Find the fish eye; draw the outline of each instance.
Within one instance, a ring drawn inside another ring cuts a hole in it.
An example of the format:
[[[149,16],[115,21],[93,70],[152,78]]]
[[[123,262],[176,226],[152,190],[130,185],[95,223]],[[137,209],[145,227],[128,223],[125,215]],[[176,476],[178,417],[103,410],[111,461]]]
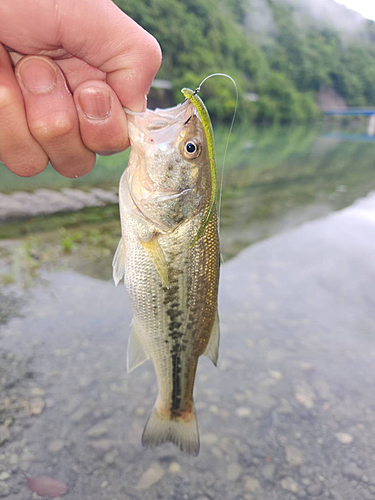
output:
[[[193,140],[189,140],[185,143],[184,148],[184,155],[189,159],[197,158],[200,155],[201,151],[201,145],[199,141],[195,139]]]

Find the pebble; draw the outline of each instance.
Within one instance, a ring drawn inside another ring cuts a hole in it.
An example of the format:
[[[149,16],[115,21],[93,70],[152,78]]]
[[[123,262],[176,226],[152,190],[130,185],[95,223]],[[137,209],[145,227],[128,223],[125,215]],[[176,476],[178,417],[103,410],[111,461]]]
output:
[[[357,465],[355,462],[349,462],[343,467],[342,471],[343,475],[349,478],[350,479],[360,480],[362,478],[363,472]]]
[[[137,407],[135,411],[135,413],[136,415],[141,417],[142,416],[146,413],[146,411],[145,407],[140,406],[142,407]]]
[[[218,441],[218,436],[215,434],[211,433],[207,433],[202,436],[202,443],[204,443],[206,445],[211,446],[215,445]]]
[[[52,453],[59,453],[65,446],[65,445],[64,441],[60,440],[55,440],[57,441],[53,441],[49,446],[49,451]]]
[[[293,466],[299,466],[303,464],[303,455],[301,451],[297,448],[293,446],[287,446],[285,451],[286,455],[286,459],[289,464]]]
[[[10,455],[9,460],[9,464],[13,465],[17,465],[19,463],[19,459],[17,455],[14,453]]]
[[[39,415],[43,412],[45,405],[45,404],[44,400],[39,398],[40,399],[34,399],[30,404],[30,414],[38,416]]]
[[[335,434],[336,438],[340,443],[345,444],[350,444],[353,440],[354,439],[352,435],[348,433],[343,432],[339,432]]]
[[[3,473],[0,473],[0,481],[5,481],[9,479],[11,477],[9,473],[5,472],[1,472]]]
[[[174,473],[179,473],[181,469],[181,468],[180,464],[176,462],[172,462],[168,468],[169,472]]]
[[[76,412],[71,415],[70,420],[75,423],[77,423],[81,421],[85,416],[91,412],[90,408],[83,406],[76,411]]]
[[[261,487],[259,480],[254,477],[247,476],[245,483],[245,489],[251,492],[254,492],[262,488]]]
[[[95,425],[89,429],[88,433],[87,431],[87,436],[92,437],[99,437],[103,436],[108,433],[108,427],[104,423],[100,423],[96,425]]]
[[[283,374],[280,371],[272,370],[270,372],[271,377],[275,379],[276,380],[280,380],[283,378]]]
[[[268,481],[273,481],[276,472],[276,468],[274,464],[267,464],[262,468],[261,473],[264,479]]]
[[[311,484],[307,487],[307,493],[311,496],[320,496],[323,492],[323,488],[324,490],[323,484],[320,482],[316,482]]]
[[[333,500],[345,500],[343,496],[342,496],[340,492],[335,489],[331,489],[330,491],[330,495]]]
[[[32,387],[30,391],[30,394],[35,397],[43,397],[45,393],[46,392],[42,389],[37,387]]]
[[[298,492],[298,485],[294,479],[290,477],[285,477],[287,478],[282,479],[281,484],[282,488],[291,492],[296,493]]]
[[[106,487],[107,489],[108,484],[109,484],[107,480],[104,480],[101,484],[101,488],[105,489]]]
[[[250,394],[249,393],[248,398],[252,404],[261,408],[265,409],[269,409],[273,408],[276,404],[277,403],[276,399],[271,396],[266,394],[259,393],[257,394]]]
[[[91,447],[100,451],[108,451],[112,449],[115,445],[115,441],[107,439],[100,439],[102,440],[93,441],[90,443]]]
[[[238,407],[236,410],[237,417],[238,416],[242,418],[247,417],[251,415],[251,409],[246,407]]]
[[[6,482],[0,481],[0,498],[8,496],[9,492],[10,492],[10,488]]]
[[[4,425],[3,425],[1,426],[0,427],[0,446],[4,445],[4,444],[10,440],[11,436],[9,429]]]
[[[146,490],[156,483],[161,480],[165,473],[164,469],[157,463],[153,463],[148,470],[143,473],[136,487],[137,490],[142,491]]]
[[[305,408],[310,409],[314,407],[314,401],[312,395],[306,392],[298,391],[295,393],[295,397],[299,403],[303,405]]]
[[[242,467],[236,462],[230,463],[227,469],[227,473],[226,476],[229,481],[237,481],[240,476],[242,472]]]
[[[116,449],[105,454],[104,459],[104,460],[108,465],[112,465],[115,463],[118,456],[118,452]]]

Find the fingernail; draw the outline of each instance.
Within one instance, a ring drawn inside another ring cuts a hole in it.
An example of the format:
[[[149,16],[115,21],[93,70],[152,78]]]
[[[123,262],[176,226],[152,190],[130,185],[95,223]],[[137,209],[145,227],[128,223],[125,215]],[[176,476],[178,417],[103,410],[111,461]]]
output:
[[[111,109],[111,101],[109,93],[103,89],[93,87],[89,87],[81,90],[78,97],[79,103],[82,110],[85,115],[90,119],[103,119],[109,116]]]
[[[31,93],[41,94],[50,92],[56,85],[56,70],[49,62],[43,59],[31,58],[23,62],[21,62],[17,69],[17,76],[26,90]]]

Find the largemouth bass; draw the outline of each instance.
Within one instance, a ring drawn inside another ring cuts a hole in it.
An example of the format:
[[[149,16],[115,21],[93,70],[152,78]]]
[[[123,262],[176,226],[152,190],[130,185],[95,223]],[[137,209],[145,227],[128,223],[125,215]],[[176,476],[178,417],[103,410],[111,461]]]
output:
[[[169,109],[127,114],[131,150],[128,166],[121,179],[119,194],[122,235],[113,262],[113,275],[116,286],[124,275],[133,315],[132,331],[129,338],[127,366],[129,372],[148,359],[152,360],[155,369],[159,391],[155,405],[146,424],[142,439],[143,446],[156,446],[169,441],[188,453],[196,456],[199,452],[199,435],[193,397],[194,382],[199,355],[205,354],[216,364],[218,355],[219,331],[217,305],[220,259],[216,199],[216,173],[211,124],[203,103],[192,91],[185,89],[186,102]]]

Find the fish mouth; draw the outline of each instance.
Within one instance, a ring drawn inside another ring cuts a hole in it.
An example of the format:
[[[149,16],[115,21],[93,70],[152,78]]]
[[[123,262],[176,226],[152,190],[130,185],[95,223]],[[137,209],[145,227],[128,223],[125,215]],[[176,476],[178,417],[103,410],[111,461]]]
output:
[[[140,112],[136,112],[131,110],[127,108],[123,108],[125,113],[130,116],[137,117],[141,118],[147,115],[156,117],[157,118],[162,117],[168,120],[173,121],[174,118],[187,108],[189,107],[189,101],[186,100],[172,107],[160,109],[162,108],[150,109],[148,108],[144,111]]]

